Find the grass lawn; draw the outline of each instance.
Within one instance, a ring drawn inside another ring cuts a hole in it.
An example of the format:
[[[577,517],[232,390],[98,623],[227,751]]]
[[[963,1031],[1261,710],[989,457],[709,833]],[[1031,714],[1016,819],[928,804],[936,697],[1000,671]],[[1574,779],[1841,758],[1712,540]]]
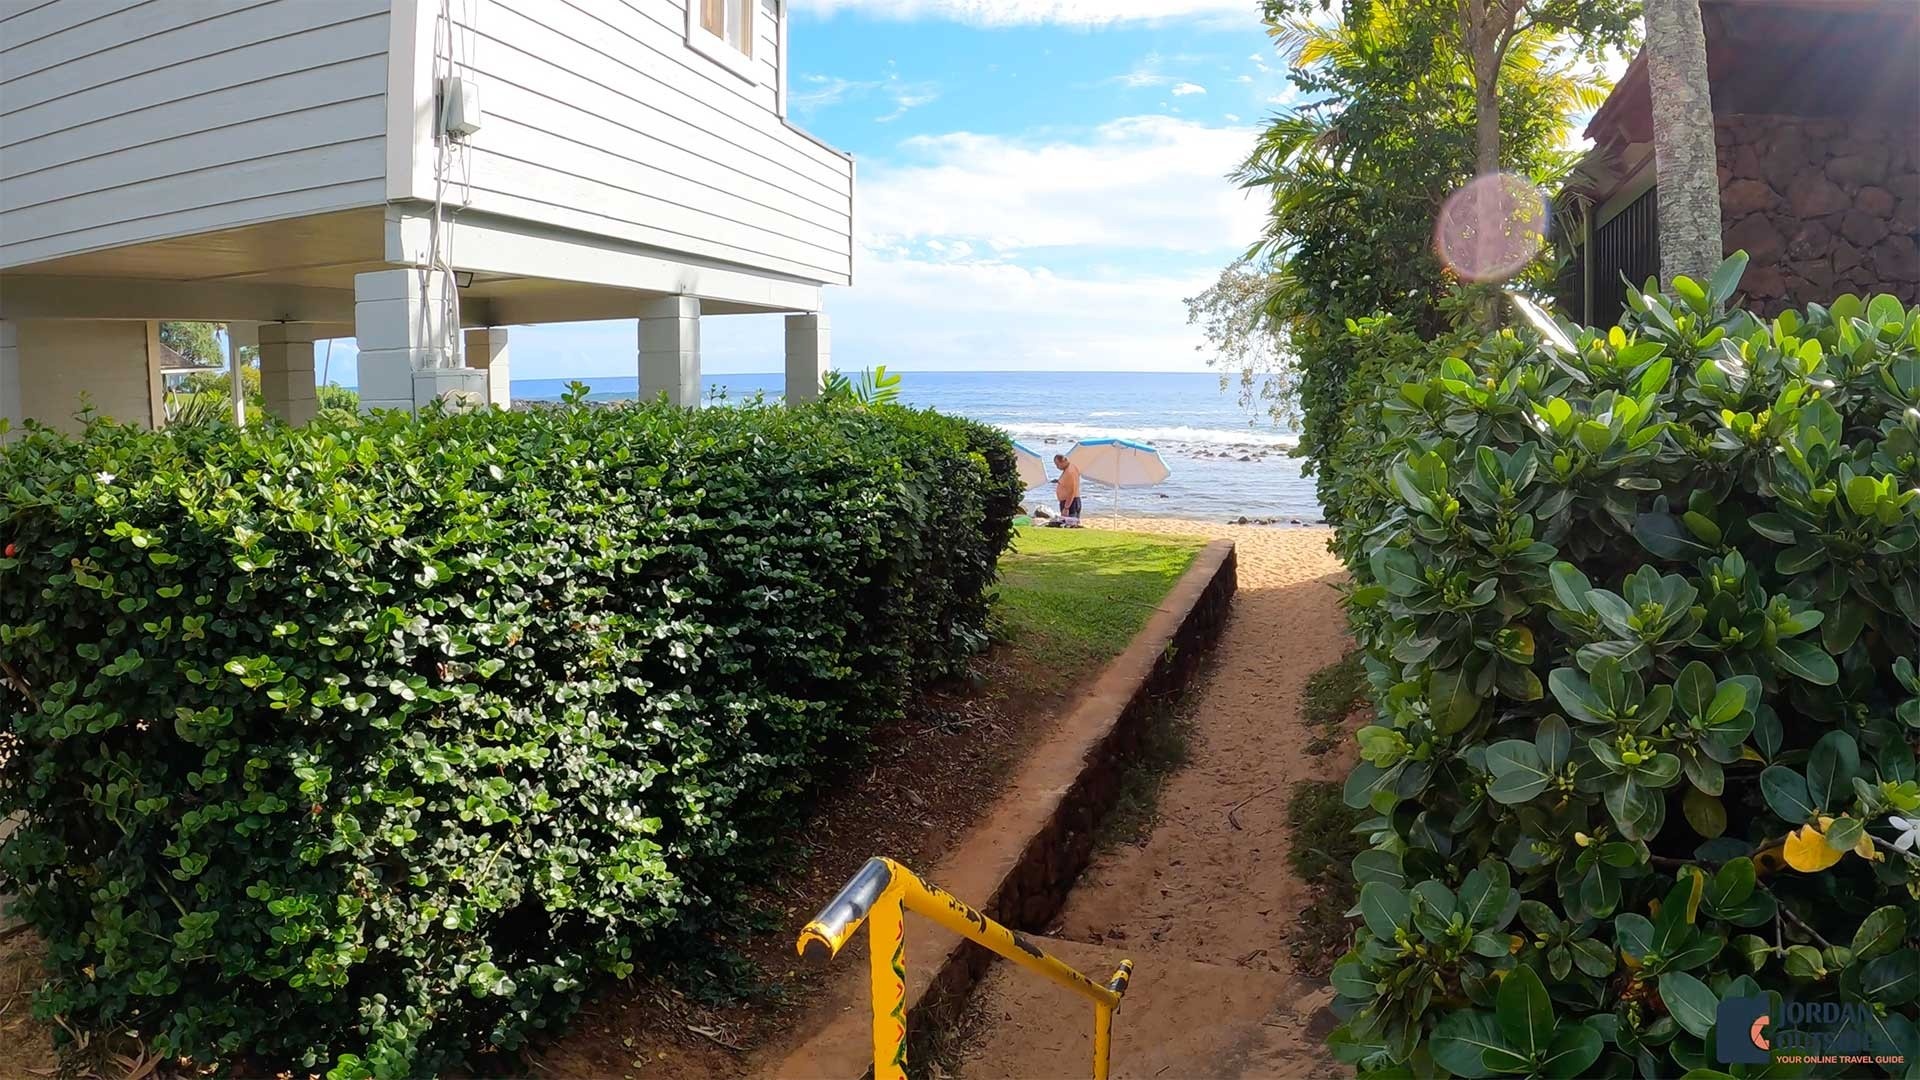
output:
[[[1066,667],[1104,663],[1124,649],[1204,545],[1204,540],[1088,529],[1018,528],[1013,550],[1001,559],[1002,578],[997,607],[1008,640],[1021,651]]]

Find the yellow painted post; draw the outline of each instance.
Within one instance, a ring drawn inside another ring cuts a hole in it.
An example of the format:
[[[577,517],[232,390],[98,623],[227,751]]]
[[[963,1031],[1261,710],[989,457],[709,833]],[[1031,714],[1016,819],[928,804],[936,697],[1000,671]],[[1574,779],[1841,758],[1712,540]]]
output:
[[[872,1038],[875,1080],[905,1080],[906,1050],[904,939],[904,913],[910,910],[1032,972],[1091,1000],[1095,1004],[1094,1077],[1101,1080],[1108,1078],[1113,1016],[1127,990],[1134,964],[1124,959],[1105,985],[1098,984],[1025,938],[889,859],[874,856],[861,869],[800,933],[795,946],[802,957],[817,953],[836,956],[864,920],[868,926]]]
[[[1113,1013],[1112,1007],[1100,1001],[1094,1005],[1096,1016],[1095,1022],[1093,1056],[1093,1080],[1108,1080],[1110,1053],[1111,1032]]]
[[[1068,965],[1040,949],[1024,936],[999,924],[944,890],[921,879],[905,868],[891,862],[893,880],[900,889],[907,908],[960,936],[973,940],[1016,964],[1091,1000],[1118,1004],[1119,994],[1102,987]]]
[[[868,918],[870,983],[875,1080],[906,1080],[906,994],[904,960],[904,910],[898,889],[888,889],[876,902]]]

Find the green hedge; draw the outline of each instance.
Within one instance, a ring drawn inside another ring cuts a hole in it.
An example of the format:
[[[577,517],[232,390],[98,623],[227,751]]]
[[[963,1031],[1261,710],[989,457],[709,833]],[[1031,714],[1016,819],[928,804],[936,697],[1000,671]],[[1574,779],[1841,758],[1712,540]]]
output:
[[[1350,603],[1379,709],[1345,789],[1349,804],[1371,809],[1371,848],[1353,861],[1360,892],[1356,946],[1332,972],[1343,1023],[1331,1042],[1364,1075],[1760,1075],[1717,1058],[1713,1027],[1722,998],[1770,995],[1775,1049],[1792,1049],[1785,1030],[1847,1029],[1875,1040],[1854,1053],[1906,1054],[1907,1066],[1853,1065],[1855,1075],[1920,1075],[1915,999],[1920,997],[1920,776],[1913,749],[1920,718],[1920,316],[1889,296],[1849,297],[1765,322],[1725,307],[1746,260],[1737,255],[1707,284],[1676,280],[1676,300],[1635,292],[1623,327],[1605,332],[1552,330],[1549,322],[1423,346],[1386,324],[1352,327],[1378,389],[1350,414],[1338,462],[1343,512],[1337,543],[1357,579]],[[1855,1007],[1844,1024],[1792,1024],[1782,999]]]
[[[0,656],[6,661],[0,812],[24,817],[0,852],[0,887],[46,940],[52,976],[36,1007],[86,1032],[133,1028],[160,1054],[392,1076],[428,1074],[563,1020],[597,972],[625,975],[652,942],[691,924],[764,876],[807,791],[859,752],[869,727],[899,713],[914,682],[952,670],[985,643],[988,594],[1021,490],[1006,437],[971,422],[893,407],[598,408],[573,406],[320,424],[303,429],[138,431],[97,422],[78,440],[35,430],[0,453]]]

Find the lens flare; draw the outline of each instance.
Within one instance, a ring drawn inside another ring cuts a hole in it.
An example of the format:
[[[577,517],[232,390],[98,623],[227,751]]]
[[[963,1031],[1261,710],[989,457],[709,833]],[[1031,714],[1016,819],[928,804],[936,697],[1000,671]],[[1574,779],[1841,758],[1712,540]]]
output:
[[[1513,305],[1542,338],[1542,343],[1565,356],[1574,356],[1578,354],[1578,347],[1572,339],[1544,308],[1529,298],[1509,291],[1507,297]]]
[[[1544,193],[1523,177],[1507,173],[1494,173],[1478,177],[1448,197],[1442,206],[1435,230],[1435,250],[1442,263],[1461,279],[1476,282],[1499,282],[1513,277],[1532,260],[1544,242],[1548,203]]]

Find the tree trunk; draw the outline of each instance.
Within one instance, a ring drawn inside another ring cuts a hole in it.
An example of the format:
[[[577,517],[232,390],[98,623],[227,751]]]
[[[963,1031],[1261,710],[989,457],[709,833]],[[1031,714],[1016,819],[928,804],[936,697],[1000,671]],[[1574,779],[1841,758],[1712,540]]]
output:
[[[1489,56],[1484,75],[1476,70],[1475,104],[1476,120],[1476,147],[1475,170],[1477,175],[1484,176],[1500,171],[1501,121],[1497,82],[1498,60]],[[1477,55],[1474,59],[1476,69],[1481,68],[1481,58]]]
[[[1664,282],[1683,274],[1704,284],[1721,261],[1722,229],[1713,119],[1710,100],[1704,33],[1699,0],[1645,0],[1646,49],[1650,84],[1658,193],[1658,227],[1661,275]]]
[[[1499,171],[1501,134],[1498,92],[1500,27],[1496,26],[1486,0],[1461,0],[1460,16],[1462,39],[1471,69],[1475,110],[1475,174],[1483,176]],[[1496,3],[1495,7],[1504,15],[1504,6]]]

